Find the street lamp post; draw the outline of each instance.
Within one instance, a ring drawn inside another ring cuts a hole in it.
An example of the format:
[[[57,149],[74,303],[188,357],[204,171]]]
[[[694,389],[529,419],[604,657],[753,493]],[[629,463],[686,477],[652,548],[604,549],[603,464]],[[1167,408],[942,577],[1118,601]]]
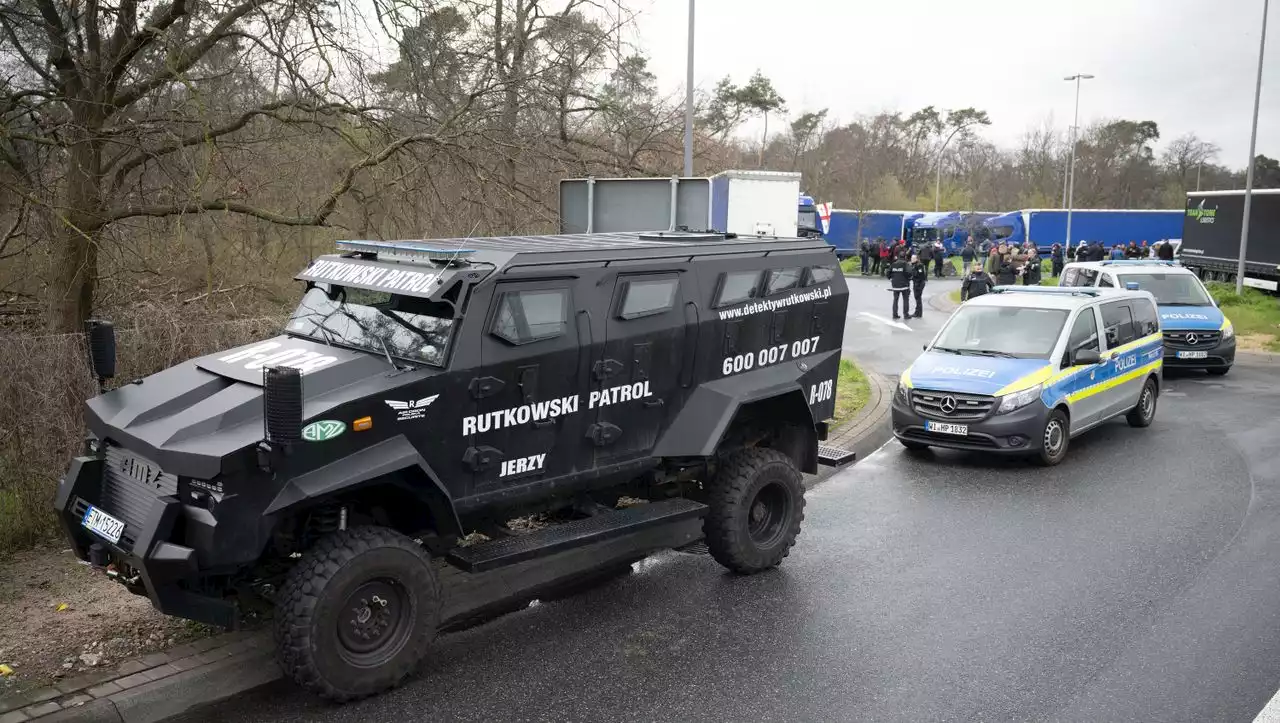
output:
[[[695,37],[694,33],[695,11],[695,0],[688,0],[688,37],[685,111],[683,176],[692,178],[693,172],[693,135],[694,113],[694,53]]]
[[[1249,156],[1247,168],[1240,247],[1236,283],[1236,294],[1243,294],[1243,280],[1244,280],[1254,178],[1256,145],[1260,98],[1262,84],[1269,0],[1263,0],[1263,10],[1257,78],[1256,82]]]
[[[1082,80],[1093,79],[1093,75],[1079,73],[1065,78],[1065,80],[1076,82],[1076,94],[1073,127],[1072,125],[1068,181],[1066,232],[1064,247],[1064,253],[1069,256],[1071,246],[1072,214],[1072,209],[1074,201],[1074,173],[1075,155],[1077,140],[1080,88]]]
[[[1062,195],[1061,208],[1065,210],[1067,206],[1068,186],[1068,181],[1070,174],[1070,161],[1064,165],[1063,190]],[[1073,126],[1069,128],[1069,134],[1074,133],[1075,127]]]

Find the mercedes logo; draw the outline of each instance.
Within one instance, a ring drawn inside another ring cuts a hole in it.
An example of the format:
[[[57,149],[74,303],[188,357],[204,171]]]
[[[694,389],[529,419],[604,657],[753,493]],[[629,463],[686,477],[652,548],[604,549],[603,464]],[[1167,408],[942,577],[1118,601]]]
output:
[[[1194,345],[1198,343],[1198,336],[1194,333],[1188,333],[1185,338],[1186,343],[1189,345]]]
[[[940,403],[940,408],[943,413],[950,414],[956,410],[957,406],[957,402],[955,398],[951,396],[944,396]]]

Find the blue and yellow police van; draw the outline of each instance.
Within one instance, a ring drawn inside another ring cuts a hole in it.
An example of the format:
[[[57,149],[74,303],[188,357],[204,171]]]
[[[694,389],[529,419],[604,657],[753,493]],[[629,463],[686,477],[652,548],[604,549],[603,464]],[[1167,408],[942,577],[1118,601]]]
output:
[[[1122,289],[1007,286],[962,304],[951,316],[924,351],[902,375],[892,403],[892,423],[895,436],[907,449],[944,448],[1032,456],[1045,465],[1056,465],[1065,457],[1071,438],[1120,415],[1135,427],[1148,427],[1155,417],[1164,359],[1163,339],[1155,299],[1149,292]]]
[[[1165,343],[1165,363],[1171,367],[1205,369],[1210,375],[1226,375],[1235,361],[1236,341],[1233,326],[1216,304],[1196,274],[1175,261],[1145,260],[1115,260],[1110,261],[1072,263],[1065,266],[1059,280],[1060,287],[1134,288],[1151,292],[1158,306]]]

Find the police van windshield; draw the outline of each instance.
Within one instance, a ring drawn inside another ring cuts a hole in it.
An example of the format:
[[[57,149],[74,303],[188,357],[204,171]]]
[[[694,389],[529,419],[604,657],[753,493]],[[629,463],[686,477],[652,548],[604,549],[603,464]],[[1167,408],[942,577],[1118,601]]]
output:
[[[1048,359],[1056,345],[1068,314],[1066,310],[979,306],[962,306],[950,320],[930,350],[940,352],[968,355],[1034,359]]]
[[[354,348],[436,366],[444,364],[454,322],[448,306],[424,299],[349,287],[314,284],[306,293],[287,324],[286,332],[326,343]]]
[[[1119,280],[1121,286],[1126,287],[1129,282],[1136,282],[1139,289],[1150,292],[1156,299],[1157,304],[1179,306],[1204,306],[1211,305],[1212,301],[1196,277],[1190,274],[1148,273],[1132,273],[1120,275]]]

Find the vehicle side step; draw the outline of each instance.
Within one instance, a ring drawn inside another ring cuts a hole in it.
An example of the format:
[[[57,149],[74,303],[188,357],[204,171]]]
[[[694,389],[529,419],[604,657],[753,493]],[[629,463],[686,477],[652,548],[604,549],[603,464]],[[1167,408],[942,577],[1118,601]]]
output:
[[[837,466],[845,464],[852,461],[856,458],[856,453],[851,451],[828,445],[818,444],[818,460],[820,464],[831,466]]]
[[[651,527],[705,516],[707,509],[706,505],[690,500],[677,498],[644,504],[546,528],[535,532],[498,539],[451,551],[447,558],[450,563],[468,572],[479,573],[626,535]]]

